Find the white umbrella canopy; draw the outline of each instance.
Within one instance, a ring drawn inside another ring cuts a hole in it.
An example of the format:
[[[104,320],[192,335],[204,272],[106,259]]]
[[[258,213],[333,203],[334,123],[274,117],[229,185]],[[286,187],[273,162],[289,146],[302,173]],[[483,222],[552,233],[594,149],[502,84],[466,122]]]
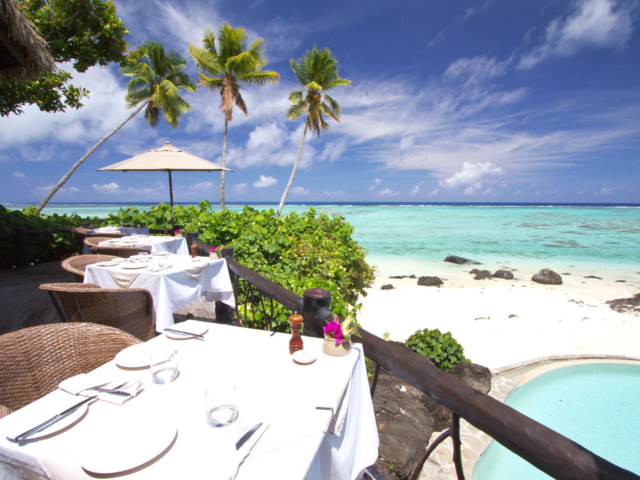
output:
[[[167,141],[164,146],[133,157],[129,159],[98,169],[97,171],[165,171],[169,174],[172,226],[174,226],[173,209],[172,178],[171,173],[174,171],[227,171],[232,172],[233,170],[226,168],[214,163],[192,155],[174,147]]]

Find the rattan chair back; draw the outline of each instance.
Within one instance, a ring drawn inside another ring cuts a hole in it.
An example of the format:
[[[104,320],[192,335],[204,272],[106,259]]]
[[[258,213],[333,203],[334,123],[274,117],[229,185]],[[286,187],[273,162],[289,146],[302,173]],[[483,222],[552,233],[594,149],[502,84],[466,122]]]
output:
[[[40,285],[40,289],[48,291],[55,307],[63,322],[90,322],[117,328],[143,341],[149,340],[155,337],[155,331],[153,319],[153,300],[149,291],[135,288],[125,289],[103,289],[96,285],[88,283],[55,283]]]
[[[151,247],[144,247],[140,248],[134,247],[117,247],[97,246],[91,248],[92,253],[100,255],[110,255],[124,258],[128,258],[132,256],[137,255],[140,253],[151,253]]]
[[[111,239],[116,238],[121,238],[125,236],[124,234],[118,233],[98,232],[93,232],[95,233],[90,233],[85,236],[90,237],[107,237]]]
[[[62,267],[66,270],[74,274],[77,282],[82,283],[84,280],[84,274],[87,265],[115,259],[117,256],[99,255],[79,255],[70,257],[62,261]]]
[[[138,339],[115,328],[87,323],[72,323],[68,324],[50,324],[23,329],[0,336],[0,404],[13,412],[55,390],[60,382],[77,374],[89,372],[113,359],[115,355],[125,348],[140,343]],[[8,413],[6,409],[0,408],[0,415]]]
[[[85,238],[83,243],[88,246],[91,247],[97,247],[102,242],[113,241],[114,239],[113,237],[99,236],[94,236],[90,237]]]

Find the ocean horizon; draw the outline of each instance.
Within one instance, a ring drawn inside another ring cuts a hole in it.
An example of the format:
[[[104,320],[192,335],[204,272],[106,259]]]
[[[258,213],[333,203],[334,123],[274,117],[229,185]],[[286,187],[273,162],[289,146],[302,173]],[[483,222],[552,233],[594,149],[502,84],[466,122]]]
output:
[[[377,267],[379,276],[402,275],[428,275],[459,267],[442,262],[449,255],[458,255],[480,263],[492,272],[499,268],[534,270],[550,268],[560,273],[571,272],[575,275],[624,278],[640,275],[640,204],[571,203],[563,204],[553,203],[393,202],[288,202],[283,212],[301,212],[312,206],[319,212],[342,215],[354,228],[353,238],[367,250],[367,260]],[[135,207],[145,211],[158,202],[88,202],[66,203],[48,203],[43,214],[77,214],[84,217],[97,216],[103,218],[123,207]],[[229,210],[241,210],[245,205],[266,209],[276,207],[278,202],[228,202]],[[20,209],[29,205],[24,203],[2,203],[8,209]],[[197,202],[179,202],[174,205],[197,205]]]

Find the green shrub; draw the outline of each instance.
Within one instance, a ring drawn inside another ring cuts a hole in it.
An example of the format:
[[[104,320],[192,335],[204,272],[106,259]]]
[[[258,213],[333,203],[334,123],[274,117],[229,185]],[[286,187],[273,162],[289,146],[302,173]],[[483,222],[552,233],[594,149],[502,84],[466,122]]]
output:
[[[443,334],[437,329],[432,330],[426,329],[422,331],[418,330],[405,341],[405,342],[412,350],[420,355],[429,357],[437,367],[447,371],[462,361],[469,362],[471,361],[464,356],[464,349],[452,336],[450,332]]]
[[[365,251],[352,238],[353,228],[342,216],[319,214],[312,208],[302,214],[292,213],[276,219],[274,209],[260,210],[246,206],[241,213],[229,210],[214,212],[206,199],[197,206],[174,206],[175,225],[182,225],[185,232],[199,232],[201,241],[211,246],[231,246],[238,261],[265,277],[299,295],[309,288],[322,288],[333,292],[332,311],[343,317],[350,313],[356,317],[361,305],[357,302],[359,295],[366,295],[364,288],[374,280],[374,268],[367,264]],[[110,215],[106,222],[115,225],[126,223],[143,222],[150,228],[168,228],[171,224],[170,206],[159,204],[142,213],[135,208],[121,208],[117,214]],[[273,329],[279,331],[287,331],[290,312],[274,302]],[[247,316],[256,327],[264,327],[266,320],[260,308],[256,308],[254,317],[252,309],[248,309]],[[238,307],[239,314],[244,318],[244,307],[241,303]],[[246,289],[246,283],[240,282],[241,288]]]
[[[8,210],[0,204],[0,232],[5,233],[14,232],[16,228],[23,227],[29,230],[43,230],[76,227],[81,223],[91,221],[76,215],[55,215],[48,216],[40,215],[33,206],[26,208],[21,211],[15,210]],[[74,233],[62,233],[60,234],[28,235],[27,241],[30,264],[36,264],[65,259],[72,254],[78,252],[78,245]],[[4,254],[0,256],[0,268],[12,268],[16,266],[17,258],[17,249],[15,236],[8,238],[0,238],[0,251]]]

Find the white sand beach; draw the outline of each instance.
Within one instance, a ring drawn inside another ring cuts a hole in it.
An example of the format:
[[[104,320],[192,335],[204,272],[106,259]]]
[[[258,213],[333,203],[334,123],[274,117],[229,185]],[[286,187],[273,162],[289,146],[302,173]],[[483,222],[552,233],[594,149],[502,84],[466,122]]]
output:
[[[577,354],[598,354],[640,356],[640,316],[615,312],[605,302],[613,299],[630,297],[640,291],[640,273],[632,272],[600,280],[583,278],[593,272],[572,271],[570,275],[562,275],[563,285],[553,286],[537,284],[530,279],[536,271],[520,270],[514,272],[516,280],[475,280],[468,272],[471,268],[490,269],[485,266],[455,265],[443,264],[442,268],[428,273],[410,271],[406,274],[439,276],[445,283],[441,288],[417,286],[417,279],[393,279],[386,277],[378,277],[366,297],[361,299],[363,306],[358,318],[364,328],[380,336],[389,331],[391,340],[404,341],[418,329],[438,328],[443,332],[449,331],[464,347],[466,356],[475,362],[493,369],[545,356]],[[379,290],[383,284],[394,284],[395,290]]]

